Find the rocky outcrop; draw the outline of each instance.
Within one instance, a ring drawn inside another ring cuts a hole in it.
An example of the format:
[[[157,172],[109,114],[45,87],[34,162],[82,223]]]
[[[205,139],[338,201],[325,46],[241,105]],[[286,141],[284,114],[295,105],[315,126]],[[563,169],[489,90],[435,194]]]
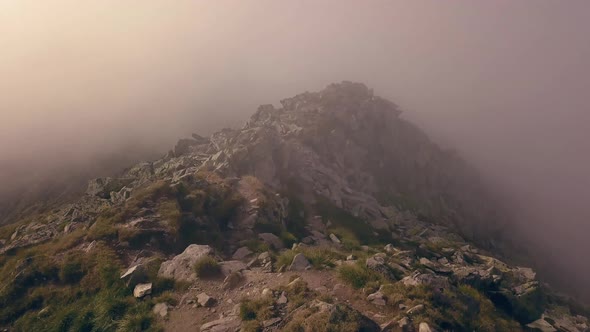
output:
[[[170,278],[179,281],[193,281],[197,279],[196,273],[194,267],[198,260],[206,256],[210,256],[214,255],[213,249],[207,245],[200,245],[192,244],[181,253],[170,260],[162,263],[158,272],[158,276],[162,278]]]

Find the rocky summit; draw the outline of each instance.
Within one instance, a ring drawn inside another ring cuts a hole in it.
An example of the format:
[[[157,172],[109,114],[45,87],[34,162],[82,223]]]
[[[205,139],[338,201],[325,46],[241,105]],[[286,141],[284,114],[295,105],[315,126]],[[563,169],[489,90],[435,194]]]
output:
[[[440,148],[415,126],[402,118],[398,107],[360,83],[342,82],[313,93],[308,92],[281,101],[281,108],[263,104],[241,129],[224,129],[206,138],[197,134],[180,142],[161,159],[138,164],[115,176],[91,180],[85,195],[67,204],[57,204],[41,214],[33,214],[0,229],[0,328],[9,331],[481,331],[589,331],[586,308],[542,283],[532,269],[514,265],[504,249],[508,246],[503,230],[507,220],[499,201],[488,191],[475,170],[454,153]]]

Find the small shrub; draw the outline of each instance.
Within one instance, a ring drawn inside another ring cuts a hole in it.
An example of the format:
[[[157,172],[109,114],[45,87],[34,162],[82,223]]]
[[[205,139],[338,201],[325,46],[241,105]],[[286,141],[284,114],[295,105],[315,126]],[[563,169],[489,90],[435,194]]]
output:
[[[297,238],[292,233],[285,231],[284,231],[280,233],[280,238],[285,246],[286,248],[292,247],[293,244],[297,242]]]
[[[302,248],[301,251],[304,255],[316,269],[322,269],[326,267],[335,267],[335,260],[344,258],[344,255],[334,251],[329,248],[325,247],[311,247],[309,248]]]
[[[213,257],[209,256],[205,256],[200,259],[195,263],[194,268],[196,273],[199,278],[213,278],[219,276],[221,272],[221,269],[217,261]]]
[[[71,254],[66,256],[65,261],[62,265],[59,274],[59,278],[63,283],[70,284],[77,283],[82,279],[85,274],[83,267],[82,259],[77,255]]]
[[[116,239],[118,234],[118,230],[115,225],[114,220],[109,218],[103,217],[99,217],[96,221],[90,228],[88,234],[88,240],[111,240]]]
[[[272,318],[273,313],[270,308],[272,304],[272,299],[268,297],[256,299],[246,299],[241,302],[240,307],[240,318],[244,321],[250,321],[254,320],[263,321]]]
[[[276,259],[276,266],[279,267],[284,266],[289,267],[292,262],[294,257],[297,253],[295,251],[291,250],[286,250],[282,252],[281,252],[279,256]]]

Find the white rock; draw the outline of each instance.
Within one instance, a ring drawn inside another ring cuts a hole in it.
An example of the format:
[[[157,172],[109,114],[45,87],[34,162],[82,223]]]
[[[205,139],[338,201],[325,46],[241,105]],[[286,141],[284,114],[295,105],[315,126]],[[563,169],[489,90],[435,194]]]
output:
[[[152,283],[148,283],[144,284],[139,284],[135,286],[133,293],[135,298],[141,298],[147,295],[151,294],[152,290]]]

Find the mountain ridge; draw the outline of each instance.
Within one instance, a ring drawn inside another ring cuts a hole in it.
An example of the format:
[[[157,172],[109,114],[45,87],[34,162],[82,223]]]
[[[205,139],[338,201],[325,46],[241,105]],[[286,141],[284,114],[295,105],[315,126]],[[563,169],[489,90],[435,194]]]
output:
[[[95,270],[121,269],[130,275],[145,270],[137,280],[150,281],[149,285],[173,292],[172,300],[156,303],[130,298],[129,291],[147,283],[110,281],[99,290],[88,288],[89,294],[102,294],[116,285],[121,293],[115,300],[129,302],[122,321],[143,305],[180,303],[176,307],[182,312],[186,293],[157,285],[165,280],[205,285],[210,293],[219,290],[202,278],[192,276],[192,266],[205,257],[214,257],[211,265],[238,266],[236,278],[266,281],[290,270],[309,283],[309,268],[338,275],[341,280],[371,293],[361,303],[370,302],[370,309],[381,308],[380,327],[364,314],[354,312],[367,304],[345,308],[337,301],[326,309],[331,315],[351,317],[351,326],[365,326],[367,330],[410,331],[417,327],[420,331],[441,330],[494,330],[528,328],[587,330],[587,320],[563,309],[565,305],[540,283],[531,269],[509,265],[493,257],[491,251],[502,249],[508,218],[495,198],[486,189],[477,172],[455,154],[441,149],[414,125],[400,118],[401,111],[394,103],[374,95],[364,84],[344,81],[314,93],[308,92],[281,101],[281,108],[263,104],[241,129],[224,129],[204,138],[194,133],[193,139],[182,139],[164,158],[131,166],[118,177],[92,179],[84,196],[75,202],[0,230],[0,250],[4,266],[0,274],[2,281],[14,285],[0,290],[5,312],[0,312],[0,323],[33,326],[44,319],[30,316],[48,309],[47,319],[63,322],[48,296],[40,295],[39,303],[31,304],[22,296],[51,285],[70,289],[68,269],[74,268],[77,281],[94,278]],[[274,314],[252,313],[252,317],[222,312],[234,330],[239,326],[246,330],[306,329],[305,324],[295,322],[293,311],[302,310],[315,319],[328,319],[313,312],[309,303],[293,308],[277,302]],[[292,298],[308,291],[301,285],[298,293],[275,284],[276,302],[285,294]],[[33,257],[41,252],[53,252],[50,267],[42,266]],[[405,302],[426,309],[415,315],[401,309]],[[171,314],[172,323],[147,316],[148,324],[170,326],[176,318]],[[90,311],[93,317],[87,325],[96,331],[98,312]],[[240,310],[256,299],[251,295],[241,303]],[[478,312],[470,312],[469,301],[477,303]],[[116,265],[100,260],[105,252]],[[78,311],[72,321],[82,324]],[[177,261],[191,262],[187,269]],[[246,258],[249,264],[238,263]]]

